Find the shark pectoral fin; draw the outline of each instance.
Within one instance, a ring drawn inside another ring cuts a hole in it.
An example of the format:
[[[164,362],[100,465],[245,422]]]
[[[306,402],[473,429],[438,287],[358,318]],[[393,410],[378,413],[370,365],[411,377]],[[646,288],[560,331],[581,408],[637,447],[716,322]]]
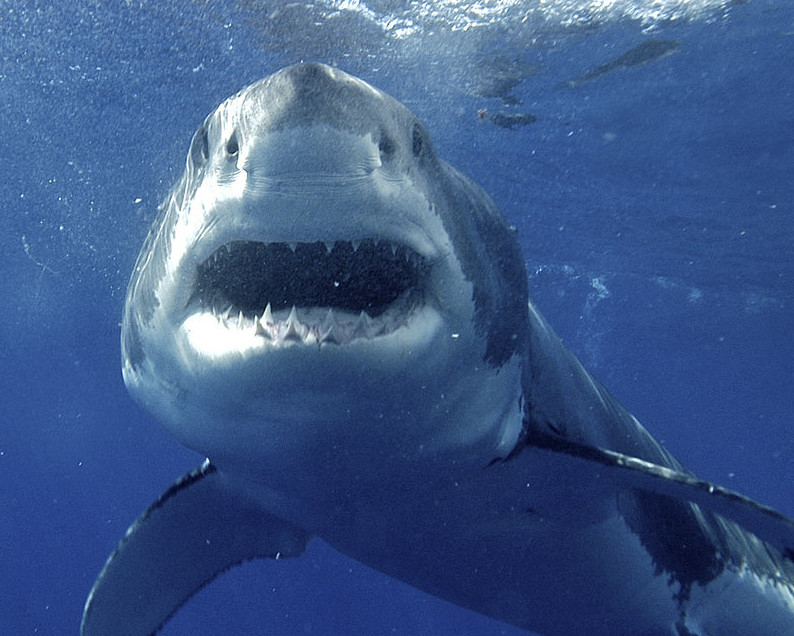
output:
[[[794,561],[794,521],[775,510],[738,493],[699,479],[690,474],[672,469],[613,451],[583,445],[545,435],[532,438],[532,446],[538,449],[560,454],[577,461],[600,464],[599,471],[602,477],[608,477],[620,486],[637,489],[693,503],[706,510],[731,520],[766,543],[772,546],[790,561]]]
[[[275,558],[297,556],[303,552],[309,538],[305,532],[263,511],[253,503],[229,492],[222,474],[206,461],[202,466],[179,479],[132,525],[101,571],[86,602],[81,627],[81,636],[143,636],[155,633],[189,598],[226,569],[252,558]]]

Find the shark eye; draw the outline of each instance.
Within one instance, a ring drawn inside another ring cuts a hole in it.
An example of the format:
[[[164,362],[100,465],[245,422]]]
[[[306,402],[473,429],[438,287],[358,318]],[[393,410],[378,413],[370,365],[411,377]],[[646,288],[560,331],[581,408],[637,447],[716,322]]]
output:
[[[396,149],[396,146],[393,140],[388,135],[384,133],[381,137],[378,146],[380,154],[382,159],[389,159],[394,153]]]
[[[239,145],[236,132],[231,134],[231,136],[227,142],[226,147],[226,151],[229,156],[233,157],[237,155],[239,151]]]

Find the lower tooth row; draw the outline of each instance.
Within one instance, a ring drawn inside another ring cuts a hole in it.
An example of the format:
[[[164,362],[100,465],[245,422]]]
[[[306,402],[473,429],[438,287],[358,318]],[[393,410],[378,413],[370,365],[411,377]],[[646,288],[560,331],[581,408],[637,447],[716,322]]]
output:
[[[357,338],[374,338],[388,330],[386,325],[372,319],[365,311],[361,311],[354,323],[339,324],[333,310],[329,309],[323,321],[318,325],[305,324],[298,318],[296,306],[292,307],[289,314],[285,320],[277,320],[273,317],[271,305],[268,303],[262,315],[254,318],[253,325],[255,335],[279,344],[288,341],[292,341],[313,344],[331,343],[342,344]],[[246,320],[240,311],[235,321],[238,329],[243,328]],[[231,323],[229,312],[220,317],[225,324]]]

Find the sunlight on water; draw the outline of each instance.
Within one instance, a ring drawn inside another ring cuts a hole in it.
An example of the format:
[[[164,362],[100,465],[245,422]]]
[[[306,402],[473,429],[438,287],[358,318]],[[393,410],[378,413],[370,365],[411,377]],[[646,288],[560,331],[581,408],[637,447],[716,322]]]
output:
[[[726,9],[731,3],[726,0],[654,0],[643,2],[628,0],[590,0],[586,1],[558,0],[483,0],[469,3],[458,0],[437,0],[421,2],[387,2],[367,3],[360,0],[327,0],[317,4],[329,18],[342,13],[348,12],[373,23],[395,38],[403,38],[419,33],[437,30],[463,31],[496,25],[505,28],[528,26],[582,26],[605,23],[628,19],[650,26],[661,22],[684,21],[709,17]]]

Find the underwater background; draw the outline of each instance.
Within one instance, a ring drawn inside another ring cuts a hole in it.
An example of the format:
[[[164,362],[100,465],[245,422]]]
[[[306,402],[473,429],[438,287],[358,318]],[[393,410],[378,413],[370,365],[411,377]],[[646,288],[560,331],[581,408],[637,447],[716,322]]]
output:
[[[389,1],[233,2],[84,1],[66,3],[0,0],[0,547],[0,634],[77,634],[86,595],[103,563],[131,522],[175,479],[203,460],[178,444],[128,398],[120,375],[119,324],[128,275],[158,206],[181,173],[192,134],[211,110],[239,88],[301,59],[334,64],[397,97],[425,122],[439,155],[483,185],[519,232],[534,301],[576,355],[660,441],[700,477],[730,487],[794,517],[794,7],[790,1],[641,0],[428,2]],[[252,562],[227,573],[191,600],[163,630],[163,635],[232,634],[526,634],[438,600],[370,570],[315,541],[300,560]]]

